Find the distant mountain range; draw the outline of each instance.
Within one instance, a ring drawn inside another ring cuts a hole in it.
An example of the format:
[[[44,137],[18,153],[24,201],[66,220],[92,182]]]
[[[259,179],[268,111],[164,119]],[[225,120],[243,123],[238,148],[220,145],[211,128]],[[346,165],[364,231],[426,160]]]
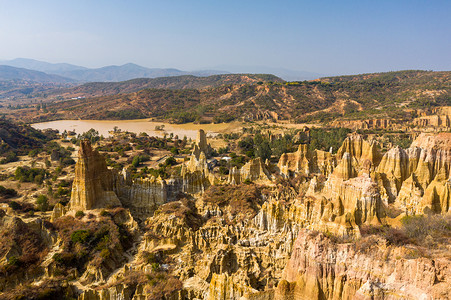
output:
[[[0,65],[4,65],[32,70],[60,76],[73,80],[81,82],[115,82],[128,80],[138,78],[151,78],[190,75],[202,77],[206,76],[223,74],[238,73],[243,73],[247,74],[252,73],[269,74],[273,74],[285,80],[309,80],[318,78],[324,76],[323,74],[301,71],[290,70],[281,68],[275,68],[260,66],[221,66],[207,70],[185,71],[172,68],[148,68],[130,63],[119,66],[107,66],[99,68],[90,68],[64,63],[51,63],[25,58],[15,58],[17,59],[0,61]]]
[[[75,82],[75,80],[57,75],[44,73],[44,72],[27,69],[23,68],[19,68],[6,65],[0,65],[0,81],[8,81],[15,80],[26,81],[30,81],[40,83],[71,83]]]
[[[57,97],[73,98],[74,97],[89,97],[111,95],[135,92],[144,89],[201,89],[222,86],[222,85],[245,84],[262,82],[284,82],[284,80],[276,76],[269,74],[226,74],[203,76],[186,75],[151,78],[139,78],[115,82],[87,82],[85,83],[57,75],[48,74],[43,72],[8,66],[0,65],[0,98],[17,99],[35,97],[42,99]]]
[[[65,63],[50,63],[36,60],[32,59],[22,58],[18,58],[11,60],[0,60],[0,65],[6,65],[20,68],[24,68],[32,70],[44,72],[50,74],[54,74],[61,75],[61,73],[74,71],[79,70],[88,70],[88,68],[83,67]]]
[[[215,70],[202,70],[190,72],[180,70],[172,68],[148,68],[130,63],[119,66],[107,66],[100,68],[88,68],[65,63],[51,63],[39,61],[31,59],[21,58],[5,61],[0,61],[0,65],[5,65],[9,66],[43,72],[48,74],[57,75],[81,82],[115,82],[128,80],[138,78],[151,78],[177,76],[185,75],[206,76],[221,74],[227,74],[230,72]]]

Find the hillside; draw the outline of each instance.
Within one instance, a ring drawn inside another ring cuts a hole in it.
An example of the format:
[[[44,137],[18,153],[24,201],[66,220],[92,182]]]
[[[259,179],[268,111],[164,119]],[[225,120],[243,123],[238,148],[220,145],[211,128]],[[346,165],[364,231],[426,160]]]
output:
[[[389,119],[397,121],[410,120],[417,116],[416,110],[434,107],[451,105],[451,72],[407,71],[327,78],[316,81],[306,82],[259,82],[255,79],[245,84],[231,84],[203,89],[147,89],[132,93],[89,98],[50,104],[48,107],[49,113],[37,115],[35,110],[17,112],[16,117],[29,121],[64,119],[128,119],[149,117],[172,120],[177,123],[194,121],[217,122],[230,121],[234,119],[251,120],[265,119],[280,120],[288,120],[294,122],[327,122],[344,120]]]
[[[0,99],[5,98],[9,98],[14,99],[14,103],[19,99],[28,101],[36,95],[46,95],[49,91],[57,89],[66,88],[75,85],[70,83],[57,83],[49,82],[43,83],[32,81],[16,79],[14,80],[8,80],[0,81]]]
[[[74,80],[56,75],[47,74],[43,72],[9,66],[4,65],[0,65],[0,98],[11,98],[15,97],[22,98],[26,98],[33,94],[45,92],[53,89],[66,88],[75,84]]]
[[[214,75],[198,77],[193,75],[187,75],[166,77],[150,78],[140,78],[116,82],[91,82],[80,85],[75,83],[68,83],[38,82],[20,79],[0,81],[0,98],[11,98],[15,104],[19,100],[25,103],[38,100],[43,102],[80,97],[93,97],[122,94],[130,93],[149,88],[166,89],[201,89],[211,87],[216,87],[227,84],[239,84],[271,81],[276,82],[283,82],[283,80],[273,75],[265,74],[223,74],[219,75]]]
[[[201,89],[211,87],[217,87],[228,84],[235,84],[254,83],[260,81],[264,81],[283,82],[283,80],[273,75],[265,74],[223,74],[221,75],[212,75],[204,77],[199,77],[191,75],[151,78],[140,78],[118,82],[96,82],[88,83],[68,89],[59,89],[51,92],[51,94],[66,97],[90,97],[129,93],[136,92],[143,89]]]
[[[41,131],[34,129],[30,125],[19,124],[5,120],[0,120],[0,156],[4,156],[11,151],[13,151],[17,154],[22,155],[26,155],[30,150],[38,148],[42,148],[43,144],[48,141],[55,137],[51,132],[45,133]]]

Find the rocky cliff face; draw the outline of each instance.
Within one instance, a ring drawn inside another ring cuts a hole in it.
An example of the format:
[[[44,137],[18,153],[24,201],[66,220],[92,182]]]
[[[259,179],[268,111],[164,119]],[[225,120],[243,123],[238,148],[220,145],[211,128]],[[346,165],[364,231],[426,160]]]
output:
[[[126,169],[122,173],[115,176],[115,182],[114,189],[120,200],[123,206],[129,208],[133,216],[138,219],[143,221],[150,217],[159,206],[170,201],[174,201],[177,195],[182,189],[181,180],[171,179],[167,181],[160,178],[151,177],[142,179],[140,178],[132,180]]]
[[[413,124],[418,127],[428,128],[433,130],[442,129],[440,130],[446,129],[444,130],[451,128],[451,107],[442,107],[434,108],[429,112],[423,113],[423,115],[417,118],[413,122]]]
[[[286,177],[290,177],[290,173],[297,173],[302,172],[306,174],[310,173],[312,169],[312,159],[313,157],[308,148],[308,144],[300,144],[296,153],[286,153],[281,156],[279,160],[278,166],[280,170],[280,173]]]
[[[281,174],[287,177],[302,173],[303,174],[320,173],[326,176],[330,175],[338,163],[345,158],[345,161],[339,166],[343,172],[349,172],[348,176],[354,177],[365,171],[368,173],[370,169],[378,165],[381,158],[381,155],[374,141],[369,142],[365,140],[358,134],[354,134],[346,139],[335,155],[331,153],[318,150],[310,152],[307,144],[299,145],[298,151],[294,153],[286,153],[281,156],[279,160],[278,165]]]
[[[145,220],[141,239],[136,241],[126,263],[108,276],[101,275],[93,268],[82,277],[89,281],[79,299],[143,299],[151,296],[156,289],[157,275],[170,274],[165,280],[179,287],[176,292],[167,293],[162,299],[381,299],[446,299],[450,297],[450,264],[445,255],[412,255],[409,246],[394,245],[380,236],[369,241],[365,235],[367,228],[382,230],[392,224],[400,224],[399,219],[405,215],[431,213],[446,213],[450,211],[450,180],[451,134],[420,135],[409,149],[393,148],[382,156],[375,142],[364,140],[360,135],[350,135],[335,154],[318,150],[310,151],[307,145],[300,145],[296,152],[282,155],[276,168],[260,159],[253,159],[240,169],[230,169],[227,184],[221,185],[210,171],[205,150],[209,148],[201,134],[187,163],[182,166],[181,177],[164,180],[157,178],[131,180],[127,173],[112,176],[111,187],[107,168],[90,147],[80,151],[82,158],[76,174],[74,203],[92,203],[77,206],[94,208],[108,203],[93,196],[110,190],[137,219]],[[97,167],[95,172],[87,169],[85,157],[91,157]],[[94,185],[102,186],[100,190],[93,188],[92,194],[76,192]],[[55,206],[54,219],[65,213],[65,207]],[[137,274],[149,280],[129,280]],[[299,180],[295,185],[279,177]],[[389,215],[393,207],[399,211],[396,216]],[[183,197],[176,197],[178,192],[184,192]]]
[[[195,207],[188,208],[186,204],[168,203],[152,218],[148,220],[148,231],[140,247],[145,252],[156,253],[160,251],[170,254],[179,262],[175,271],[184,282],[187,289],[196,289],[198,295],[203,294],[202,299],[238,299],[246,293],[274,287],[282,274],[282,270],[288,258],[297,230],[293,229],[296,225],[278,223],[273,219],[277,218],[269,207],[264,209],[267,212],[261,212],[251,222],[245,221],[235,224],[231,221],[225,208],[205,202],[202,197],[196,202]],[[180,211],[188,209],[189,213],[181,214]],[[169,209],[164,208],[169,205],[173,208]]]
[[[340,120],[332,122],[332,126],[337,127],[344,127],[356,130],[359,129],[388,129],[393,127],[397,127],[397,124],[392,121],[394,120],[386,119],[368,119],[366,120]]]
[[[246,181],[246,180],[261,183],[271,184],[271,175],[268,169],[268,165],[264,163],[261,158],[255,158],[246,163],[240,170],[235,167],[231,170],[229,174],[228,183],[233,184],[239,184]]]
[[[450,180],[451,150],[451,136],[448,132],[435,135],[427,134],[421,134],[406,151],[397,147],[392,149],[385,154],[376,171],[376,178],[385,196],[385,201],[391,203],[402,209],[408,214],[433,212],[438,213],[448,212],[450,207],[450,198],[449,194],[451,181]]]
[[[210,154],[212,150],[211,146],[207,142],[206,136],[204,130],[199,130],[190,159],[186,164],[182,165],[181,173],[182,181],[182,191],[191,194],[203,193],[210,185],[214,184],[218,181],[212,173],[211,173],[207,163],[207,158]]]
[[[362,129],[386,129],[407,131],[413,127],[418,129],[435,132],[449,130],[451,127],[451,106],[442,106],[429,109],[415,111],[419,116],[406,123],[399,121],[401,120],[385,119],[350,120],[336,120],[331,123],[331,126],[336,127],[343,127],[355,130]]]
[[[391,204],[408,214],[421,214],[429,212],[441,213],[448,212],[450,208],[450,166],[451,136],[447,132],[435,135],[422,134],[414,141],[409,149],[404,150],[397,146],[391,149],[382,156],[374,142],[367,142],[358,135],[353,135],[347,138],[335,155],[319,151],[312,153],[308,151],[306,145],[301,145],[296,153],[285,154],[280,158],[278,166],[282,175],[287,176],[292,176],[296,174],[309,174],[313,176],[305,195],[315,198],[317,202],[324,201],[325,208],[321,208],[320,223],[336,226],[330,222],[341,224],[341,229],[334,230],[329,226],[312,227],[327,229],[340,234],[347,232],[352,224],[355,232],[356,226],[368,222],[384,223],[386,205]],[[316,179],[319,174],[329,176],[322,184]]]
[[[71,200],[68,208],[58,204],[54,207],[52,215],[52,221],[66,214],[68,210],[77,211],[81,211],[100,208],[109,208],[117,206],[123,206],[128,208],[135,218],[142,221],[151,216],[156,209],[161,205],[169,201],[174,201],[179,193],[183,191],[183,183],[181,178],[172,178],[168,180],[152,177],[143,179],[139,179],[132,180],[128,171],[124,169],[121,174],[108,169],[106,165],[105,158],[95,150],[93,150],[89,141],[81,141],[78,159],[75,169],[75,177],[72,189]]]
[[[311,181],[307,195],[317,196],[321,195],[330,202],[325,203],[320,223],[308,226],[324,232],[345,233],[350,234],[349,228],[358,228],[363,224],[383,224],[388,221],[383,208],[390,203],[402,209],[406,214],[441,213],[449,213],[450,159],[451,134],[442,133],[437,135],[421,134],[407,150],[396,147],[388,151],[378,164],[379,155],[373,146],[364,143],[355,137],[347,139],[336,155],[343,157],[322,188],[316,180]],[[283,277],[274,293],[274,299],[447,299],[450,295],[448,275],[449,261],[445,259],[411,258],[406,259],[404,254],[410,250],[403,247],[382,247],[375,242],[371,244],[375,252],[357,248],[356,244],[335,244],[320,234],[302,230],[293,248],[290,260],[285,268]],[[340,225],[335,231],[331,230],[330,223],[335,218],[334,224]]]
[[[295,176],[298,174],[304,174],[308,175],[314,173],[320,173],[326,176],[330,175],[336,164],[336,158],[332,153],[319,150],[310,151],[307,144],[300,144],[296,153],[288,153],[282,154],[277,165],[278,168],[281,175],[286,178]]]
[[[195,145],[196,145],[198,150],[195,153],[195,155],[199,156],[202,151],[206,156],[210,156],[212,149],[210,145],[207,141],[206,135],[204,130],[200,129],[197,134],[196,142]]]
[[[377,144],[373,141],[367,141],[363,139],[363,137],[357,134],[354,134],[349,137],[345,139],[342,146],[338,149],[336,157],[341,158],[345,153],[349,153],[350,157],[356,159],[358,163],[358,167],[361,169],[368,169],[368,167],[375,166],[379,163],[381,156],[377,147]]]
[[[451,275],[450,270],[450,262],[446,259],[435,259],[423,258],[413,259],[405,258],[408,249],[401,247],[394,247],[373,243],[370,249],[360,249],[354,244],[336,244],[332,242],[322,234],[302,230],[297,239],[290,259],[283,273],[283,277],[274,294],[274,299],[446,299],[451,296],[451,292],[449,288]]]
[[[80,142],[80,148],[78,154],[78,160],[75,167],[75,178],[73,183],[70,204],[70,210],[86,210],[107,207],[120,206],[121,204],[113,190],[113,174],[107,167],[104,158],[95,150],[93,150],[89,141],[85,140]]]
[[[281,174],[291,176],[298,174],[308,175],[312,178],[307,185],[305,193],[306,197],[300,205],[303,215],[304,225],[312,229],[331,232],[338,235],[347,236],[359,236],[359,226],[363,224],[379,224],[384,223],[385,213],[379,190],[376,183],[371,177],[380,160],[381,156],[374,142],[367,142],[358,135],[352,135],[345,140],[335,156],[328,152],[315,150],[313,154],[308,151],[307,145],[301,145],[296,153],[286,154],[281,157],[278,164]]]

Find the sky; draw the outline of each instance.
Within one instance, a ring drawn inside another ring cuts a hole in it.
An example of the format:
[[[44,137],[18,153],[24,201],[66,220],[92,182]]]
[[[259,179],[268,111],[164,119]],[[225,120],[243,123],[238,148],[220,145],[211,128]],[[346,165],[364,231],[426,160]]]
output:
[[[342,0],[278,1],[230,0],[226,1],[206,0],[127,0],[54,0],[0,0],[0,61],[19,57],[36,59],[54,63],[63,62],[90,67],[101,67],[107,65],[119,65],[131,62],[147,67],[164,68],[170,67],[185,70],[214,69],[230,66],[263,66],[313,72],[330,75],[353,74],[411,69],[436,70],[451,70],[451,0]]]

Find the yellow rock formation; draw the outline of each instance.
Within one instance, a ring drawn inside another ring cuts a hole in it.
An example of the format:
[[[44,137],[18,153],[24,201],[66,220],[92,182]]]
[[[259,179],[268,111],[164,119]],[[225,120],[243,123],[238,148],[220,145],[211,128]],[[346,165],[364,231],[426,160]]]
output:
[[[362,225],[385,225],[394,220],[386,216],[386,206],[392,205],[408,214],[445,213],[450,211],[450,196],[451,134],[420,135],[409,149],[392,148],[382,156],[374,142],[369,142],[354,134],[347,138],[336,154],[318,150],[310,151],[307,145],[300,145],[296,152],[282,155],[276,168],[260,159],[251,160],[240,169],[233,168],[229,171],[228,184],[239,184],[247,180],[267,186],[256,202],[239,204],[249,206],[245,218],[237,217],[240,213],[232,205],[214,201],[202,192],[217,180],[209,169],[206,152],[208,148],[204,134],[200,134],[189,161],[182,166],[181,176],[167,181],[155,178],[131,181],[127,176],[113,177],[113,189],[123,204],[135,215],[146,217],[146,231],[138,245],[136,258],[114,275],[118,284],[88,288],[79,299],[98,299],[127,298],[131,291],[136,299],[144,298],[149,285],[143,284],[132,288],[120,281],[132,270],[152,275],[152,268],[145,258],[149,255],[168,257],[173,261],[171,272],[183,282],[183,289],[169,296],[168,299],[234,299],[263,300],[286,299],[408,299],[449,297],[449,281],[450,264],[446,259],[403,259],[404,247],[390,246],[382,239],[370,244],[371,249],[357,248],[356,243],[336,243],[326,236],[330,235],[352,239],[359,236]],[[83,277],[86,281],[102,283],[108,280],[98,269],[90,268]],[[272,181],[278,175],[291,178],[298,174],[302,182],[295,187]],[[180,191],[195,195],[191,200],[172,201],[171,196]],[[64,213],[64,207],[57,206],[54,212],[55,218]],[[75,183],[79,189],[91,186],[79,180]],[[78,166],[78,175],[92,172]],[[95,197],[89,207],[98,205]],[[101,187],[104,182],[92,180]]]
[[[207,156],[212,150],[210,146],[207,142],[205,132],[201,129],[198,133],[197,139],[192,152],[190,159],[186,164],[182,165],[181,173],[182,179],[182,191],[186,193],[194,194],[199,193],[203,193],[208,187],[216,182],[216,178],[210,171],[208,167],[207,160]]]
[[[451,128],[451,106],[441,107],[434,108],[429,112],[425,113],[425,115],[415,119],[413,122],[414,125],[421,127],[431,128],[435,130],[440,129],[447,129]]]
[[[271,184],[271,175],[268,170],[268,166],[265,164],[261,158],[255,158],[246,163],[241,169],[232,168],[229,173],[228,183],[233,184],[238,184],[243,182],[247,180],[254,181],[260,183],[264,183]]]
[[[75,167],[75,178],[73,183],[70,204],[70,210],[85,210],[108,207],[121,206],[120,202],[113,190],[113,174],[107,167],[104,158],[95,150],[93,150],[89,141],[85,140],[80,142],[80,148],[78,154],[78,160]]]
[[[343,157],[344,153],[349,153],[349,155],[357,160],[362,169],[368,161],[372,166],[376,166],[379,162],[381,158],[379,151],[375,142],[373,141],[369,142],[363,139],[361,135],[357,134],[353,134],[344,140],[342,146],[338,150],[336,156],[339,158]]]
[[[405,210],[407,214],[422,213],[426,211],[439,213],[449,211],[450,202],[449,197],[451,154],[451,133],[441,133],[436,135],[430,134],[421,134],[412,144],[410,148],[405,151],[396,146],[385,154],[376,170],[375,177],[379,184],[383,194],[387,195],[387,202],[394,202],[395,205]]]
[[[286,153],[281,156],[279,160],[278,166],[280,170],[280,173],[284,175],[285,177],[289,177],[291,172],[310,174],[311,171],[312,155],[309,150],[308,144],[300,144],[296,153]]]
[[[415,259],[402,259],[404,248],[389,248],[372,245],[373,249],[356,250],[354,244],[334,244],[322,234],[302,230],[297,239],[290,259],[284,271],[283,276],[274,294],[274,299],[406,299],[446,299],[451,296],[450,283],[450,262],[445,259],[432,260],[427,258]],[[391,251],[391,255],[384,256],[386,251]]]

